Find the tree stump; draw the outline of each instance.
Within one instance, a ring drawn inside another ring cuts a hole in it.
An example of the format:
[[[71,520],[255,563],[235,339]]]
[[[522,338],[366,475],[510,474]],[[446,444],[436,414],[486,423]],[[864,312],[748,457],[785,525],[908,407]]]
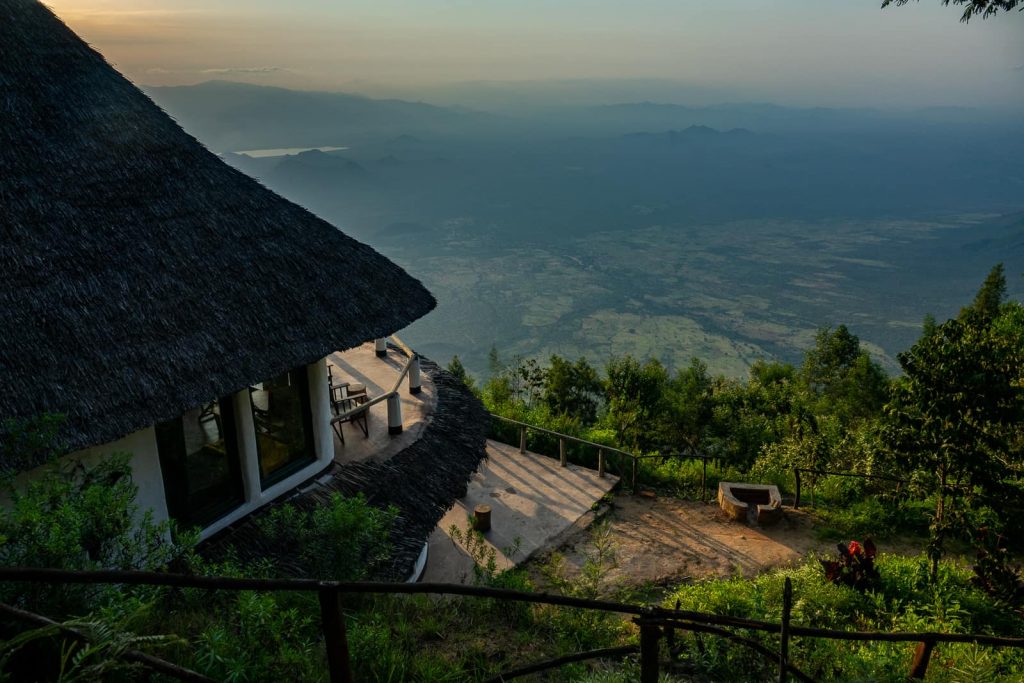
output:
[[[480,504],[475,506],[474,511],[474,515],[473,530],[481,532],[488,532],[491,528],[491,509],[490,505]]]

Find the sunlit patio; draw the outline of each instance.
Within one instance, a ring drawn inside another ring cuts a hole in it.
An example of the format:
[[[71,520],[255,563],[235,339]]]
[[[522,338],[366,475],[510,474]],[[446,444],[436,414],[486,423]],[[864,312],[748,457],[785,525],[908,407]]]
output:
[[[398,391],[402,420],[400,434],[389,433],[387,400],[370,406],[365,424],[366,435],[359,421],[342,422],[334,425],[333,435],[335,460],[340,463],[349,463],[373,458],[388,459],[418,439],[436,406],[436,391],[430,376],[424,372],[421,376],[421,391],[415,395],[409,392],[409,377],[403,379]],[[360,385],[365,389],[367,402],[392,391],[408,359],[404,352],[389,343],[385,357],[377,357],[373,341],[349,350],[333,354],[328,359],[331,380],[337,385],[347,383],[352,387]],[[338,436],[339,429],[344,436],[344,443]]]

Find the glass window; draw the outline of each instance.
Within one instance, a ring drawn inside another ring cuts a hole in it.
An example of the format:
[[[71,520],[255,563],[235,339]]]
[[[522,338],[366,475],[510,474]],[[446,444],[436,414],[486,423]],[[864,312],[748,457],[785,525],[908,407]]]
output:
[[[250,387],[251,406],[255,428],[262,488],[266,488],[313,462],[315,458],[310,401],[306,368],[300,367]]]
[[[239,506],[244,500],[241,472],[231,397],[229,396],[189,411],[177,419],[157,424],[155,429],[169,515],[187,526],[206,526]]]

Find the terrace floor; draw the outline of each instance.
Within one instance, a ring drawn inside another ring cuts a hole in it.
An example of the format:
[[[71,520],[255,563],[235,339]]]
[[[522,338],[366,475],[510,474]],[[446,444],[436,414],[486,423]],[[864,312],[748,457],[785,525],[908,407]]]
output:
[[[383,401],[369,408],[368,436],[364,436],[360,428],[350,422],[341,425],[345,438],[345,444],[334,434],[335,461],[343,463],[365,460],[372,457],[383,460],[389,458],[418,439],[436,405],[436,390],[428,374],[424,372],[422,376],[422,392],[415,395],[409,393],[407,377],[399,388],[404,429],[400,435],[390,436],[387,427],[387,402]],[[373,342],[368,342],[358,347],[342,352],[335,353],[328,357],[335,382],[344,381],[364,384],[371,399],[392,389],[407,360],[405,355],[389,345],[387,357],[381,359],[376,356]]]
[[[521,455],[517,447],[487,440],[487,456],[470,480],[466,493],[442,519],[430,536],[427,563],[421,580],[427,582],[451,582],[466,583],[472,580],[473,561],[463,547],[452,538],[449,530],[453,525],[465,533],[469,519],[477,503],[491,506],[491,530],[483,534],[488,546],[494,550],[497,567],[503,569],[523,562],[538,551],[558,543],[560,538],[574,530],[577,524],[619,480],[612,475],[600,479],[596,471],[573,465],[562,468],[556,459],[530,452]]]

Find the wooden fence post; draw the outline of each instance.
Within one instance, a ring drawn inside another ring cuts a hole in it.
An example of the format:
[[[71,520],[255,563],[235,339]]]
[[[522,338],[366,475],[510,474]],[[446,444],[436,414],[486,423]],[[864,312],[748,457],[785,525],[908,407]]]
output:
[[[665,626],[666,647],[669,655],[669,661],[675,661],[678,656],[676,637],[676,628],[673,626]],[[681,600],[677,599],[675,603],[675,610],[679,611],[681,607]]]
[[[330,588],[322,588],[318,591],[321,613],[322,629],[324,636],[329,672],[329,680],[333,683],[353,683],[353,676],[351,671],[344,615],[342,609],[340,592]]]
[[[560,467],[567,467],[566,441],[564,437],[559,437],[559,445]]]
[[[632,455],[632,494],[636,496],[637,490],[637,473],[638,468],[637,459],[636,455]]]
[[[908,677],[915,680],[924,679],[928,668],[931,654],[935,644],[934,640],[920,642],[917,646],[912,663],[911,670]]]
[[[605,478],[605,458],[603,449],[598,449],[598,474],[599,478]]]
[[[779,683],[786,683],[788,672],[788,662],[790,631],[790,623],[792,604],[792,586],[790,578],[786,576],[784,585],[783,602],[783,609],[780,633],[781,637],[779,664],[779,673],[778,677]]]
[[[795,494],[794,505],[794,509],[798,509],[800,504],[801,494],[801,476],[799,468],[794,468],[796,489]]]
[[[661,628],[640,619],[640,683],[658,683],[660,673],[659,658],[659,643],[661,635]]]
[[[521,425],[520,430],[520,445],[519,450],[521,454],[526,454],[526,427]]]
[[[701,498],[703,503],[707,502],[706,488],[707,476],[707,458],[706,456],[702,458],[703,465],[701,486],[702,490]]]

